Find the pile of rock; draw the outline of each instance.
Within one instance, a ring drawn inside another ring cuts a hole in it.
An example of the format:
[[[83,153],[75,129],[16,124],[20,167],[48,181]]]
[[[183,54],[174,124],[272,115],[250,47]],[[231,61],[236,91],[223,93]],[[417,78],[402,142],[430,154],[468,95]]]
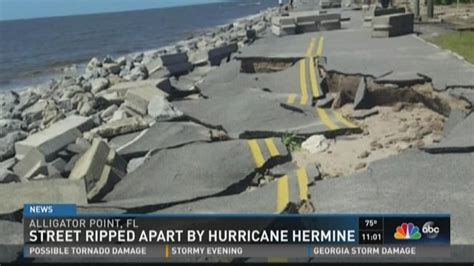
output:
[[[128,163],[109,145],[112,139],[126,135],[141,134],[157,122],[180,120],[184,115],[171,104],[168,100],[183,97],[170,81],[171,77],[192,73],[193,77],[186,77],[193,82],[202,79],[212,67],[227,59],[241,47],[249,43],[258,35],[264,34],[275,9],[271,9],[256,16],[245,18],[202,35],[152,52],[134,54],[117,58],[107,56],[102,59],[94,57],[87,64],[84,72],[77,76],[65,76],[48,84],[28,89],[19,93],[9,92],[0,95],[0,183],[22,183],[7,185],[13,188],[19,186],[24,188],[25,200],[43,201],[29,189],[36,187],[31,184],[34,180],[40,190],[44,186],[61,187],[78,191],[71,202],[81,203],[101,200],[127,172]],[[46,202],[52,200],[62,202],[59,198],[64,197],[58,194],[43,198]],[[83,199],[78,194],[85,195]]]

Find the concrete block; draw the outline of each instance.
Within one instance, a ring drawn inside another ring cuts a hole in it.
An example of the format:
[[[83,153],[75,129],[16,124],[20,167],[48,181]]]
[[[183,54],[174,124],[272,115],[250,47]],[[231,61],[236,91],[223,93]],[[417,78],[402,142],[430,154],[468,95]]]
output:
[[[100,93],[95,96],[100,97],[117,101],[120,100],[125,100],[128,91],[136,90],[143,88],[151,88],[156,89],[161,91],[164,97],[168,96],[167,92],[171,90],[171,85],[168,78],[162,78],[158,79],[151,79],[138,81],[126,82],[119,83]]]
[[[173,54],[162,55],[161,59],[163,66],[165,66],[179,64],[188,62],[188,55],[185,53],[177,53]]]
[[[52,203],[58,204],[63,203],[82,205],[87,204],[86,192],[85,189],[84,182],[80,181],[67,180],[63,179],[56,179],[50,180],[32,182],[1,184],[0,189],[0,214],[9,214],[22,209],[24,204],[33,203],[41,204]]]
[[[292,26],[296,24],[295,21],[294,17],[290,17],[286,16],[287,17],[279,16],[274,16],[276,17],[272,17],[272,25],[283,26]]]
[[[406,11],[404,7],[392,7],[388,8],[377,8],[373,10],[373,16],[379,16],[395,14],[401,13],[405,13]]]
[[[314,22],[307,22],[303,23],[300,23],[296,28],[296,33],[305,33],[318,31],[320,27],[319,26],[319,25]]]
[[[319,13],[318,11],[300,11],[298,12],[290,12],[290,17],[294,17],[294,20],[297,25],[299,25],[302,23],[315,22]]]
[[[115,186],[125,175],[127,165],[125,161],[118,156],[114,150],[110,148],[107,144],[99,139],[94,139],[92,145],[89,149],[76,163],[68,178],[71,180],[80,180],[84,179],[86,185],[87,197],[90,201],[95,201],[101,198]]]
[[[193,66],[191,63],[187,62],[177,64],[164,66],[168,73],[164,75],[166,76],[176,76],[183,75],[188,73],[192,70]]]
[[[231,54],[236,52],[238,51],[238,47],[237,43],[232,43],[225,46],[212,49],[208,51],[208,55],[209,61],[212,67],[213,66],[220,65],[221,61],[225,58],[228,58]]]
[[[32,149],[25,155],[23,159],[16,164],[13,168],[13,172],[17,175],[25,180],[33,177],[39,174],[43,174],[47,175],[46,161],[45,157],[41,152],[36,149]]]
[[[323,31],[326,30],[334,30],[341,29],[341,21],[339,20],[327,20],[320,22],[319,26],[319,30]]]
[[[45,156],[46,162],[54,159],[56,153],[65,147],[69,144],[74,142],[77,138],[81,136],[83,132],[92,128],[94,124],[91,118],[80,116],[72,115],[52,125],[48,128],[44,130],[31,135],[25,140],[15,143],[16,157],[19,159],[23,158],[27,153],[33,149],[37,150]]]
[[[290,26],[286,26],[284,27],[280,26],[272,25],[272,33],[278,36],[294,35],[296,32],[296,25]]]
[[[160,90],[156,88],[149,86],[144,86],[146,87],[141,87],[128,91],[126,95],[125,101],[125,105],[135,111],[143,115],[147,115],[147,110],[150,100],[155,96],[167,97],[167,94]]]
[[[383,15],[374,17],[373,22],[373,26],[372,37],[390,37],[403,35],[413,33],[414,27],[414,13],[406,13],[402,14],[398,13],[399,14]]]

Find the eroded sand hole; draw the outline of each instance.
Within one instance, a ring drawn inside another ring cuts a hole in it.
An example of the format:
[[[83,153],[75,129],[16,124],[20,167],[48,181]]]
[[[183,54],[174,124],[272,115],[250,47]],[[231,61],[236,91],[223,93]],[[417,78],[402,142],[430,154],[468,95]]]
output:
[[[241,61],[241,67],[240,71],[243,73],[247,73],[251,74],[258,73],[270,73],[279,72],[287,69],[294,65],[301,58],[242,58]]]
[[[311,154],[303,150],[293,152],[293,159],[300,167],[310,164],[320,164],[323,178],[346,176],[361,171],[367,170],[371,163],[400,153],[408,149],[418,149],[439,142],[443,136],[445,122],[452,110],[459,110],[467,112],[469,104],[461,99],[455,98],[444,92],[438,92],[433,89],[430,83],[423,83],[400,87],[395,84],[378,84],[374,82],[373,78],[354,75],[333,74],[328,76],[326,80],[326,92],[335,98],[333,105],[340,113],[356,122],[362,129],[364,133],[339,136],[328,139],[329,148],[323,152]],[[366,80],[367,90],[372,102],[373,107],[362,110],[354,110],[354,102],[361,78]]]

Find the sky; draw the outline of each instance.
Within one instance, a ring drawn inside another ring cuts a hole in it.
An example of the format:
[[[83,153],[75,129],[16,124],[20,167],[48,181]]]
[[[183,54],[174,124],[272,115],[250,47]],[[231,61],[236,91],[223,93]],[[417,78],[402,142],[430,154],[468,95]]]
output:
[[[100,13],[125,11],[167,7],[218,2],[223,0],[0,0],[0,20],[8,20],[34,18],[45,17]]]

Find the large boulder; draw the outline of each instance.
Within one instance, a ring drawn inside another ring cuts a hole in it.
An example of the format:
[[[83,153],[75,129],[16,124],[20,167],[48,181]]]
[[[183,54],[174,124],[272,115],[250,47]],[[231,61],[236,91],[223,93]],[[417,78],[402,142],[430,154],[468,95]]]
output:
[[[28,134],[22,131],[16,131],[11,133],[10,133],[6,136],[2,138],[0,138],[0,161],[2,161],[15,155],[15,147],[14,149],[15,142],[25,139],[28,135]]]
[[[109,138],[117,136],[142,130],[148,128],[151,122],[144,118],[138,117],[129,117],[131,118],[126,118],[109,122],[100,126],[101,127],[94,128],[91,132],[105,138]]]
[[[15,143],[16,157],[20,159],[28,153],[31,149],[36,149],[42,153],[48,160],[55,158],[55,154],[69,144],[74,142],[77,138],[81,136],[84,131],[88,130],[94,126],[92,119],[90,118],[80,116],[72,115],[52,125],[48,128],[44,130],[31,135],[27,139]]]
[[[108,79],[104,78],[97,78],[99,79],[94,79],[90,81],[91,87],[91,92],[94,94],[96,94],[108,88],[110,84]]]
[[[0,138],[4,137],[10,133],[13,132],[23,130],[21,129],[25,127],[25,123],[20,120],[12,119],[0,119]]]
[[[43,112],[48,104],[49,103],[45,100],[40,100],[33,105],[25,109],[22,113],[23,120],[28,124],[38,120],[41,120],[43,117]]]
[[[150,101],[148,105],[148,115],[149,115],[154,118],[158,121],[167,121],[175,119],[183,116],[183,113],[175,108],[174,106],[163,97],[158,95],[155,95]]]
[[[69,180],[84,180],[86,185],[87,196],[90,201],[100,200],[104,196],[113,189],[114,185],[120,181],[126,174],[127,163],[112,149],[104,142],[99,139],[94,139],[92,145],[76,163],[69,176]]]

